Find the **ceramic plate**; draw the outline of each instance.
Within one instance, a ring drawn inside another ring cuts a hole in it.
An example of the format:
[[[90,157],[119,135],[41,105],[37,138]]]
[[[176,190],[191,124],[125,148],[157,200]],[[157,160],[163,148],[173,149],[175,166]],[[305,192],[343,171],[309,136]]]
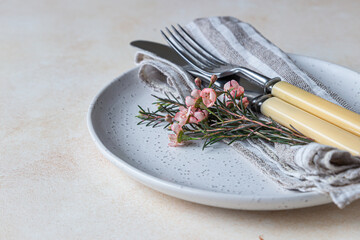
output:
[[[151,90],[147,89],[137,76],[138,69],[136,68],[125,73],[110,83],[94,98],[88,113],[88,125],[90,133],[96,144],[104,156],[136,180],[151,188],[172,196],[189,201],[212,206],[235,209],[260,210],[273,210],[299,208],[313,206],[327,203],[331,201],[327,195],[311,192],[305,193],[283,190],[263,175],[229,146],[220,143],[202,151],[200,143],[194,143],[189,146],[178,148],[168,147],[167,131],[162,128],[150,128],[143,125],[138,126],[136,116],[138,112],[137,105],[150,106],[154,99],[150,96]],[[360,81],[359,74],[334,64],[298,55],[291,55],[298,65],[312,74],[353,105],[356,111],[360,111]]]

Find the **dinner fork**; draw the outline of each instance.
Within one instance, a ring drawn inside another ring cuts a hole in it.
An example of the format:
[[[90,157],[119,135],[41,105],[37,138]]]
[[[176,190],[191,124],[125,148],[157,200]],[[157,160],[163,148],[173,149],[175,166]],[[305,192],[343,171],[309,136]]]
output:
[[[264,94],[271,94],[301,109],[350,132],[360,137],[360,115],[303,90],[284,81],[278,77],[274,78],[270,78],[251,70],[241,66],[237,66],[226,62],[217,57],[204,47],[195,39],[179,24],[177,28],[172,25],[171,27],[173,31],[166,27],[167,35],[164,31],[160,31],[168,43],[178,54],[198,71],[207,76],[216,75],[220,78],[238,73],[246,79],[260,86],[264,89]]]
[[[264,87],[265,92],[263,93],[268,93],[273,83],[280,81],[280,78],[275,78],[271,79],[261,74],[244,67],[239,66],[228,63],[220,59],[207,50],[201,45],[192,37],[187,32],[181,25],[177,25],[180,30],[177,30],[172,24],[173,33],[166,27],[167,32],[170,36],[170,39],[162,30],[161,32],[164,37],[169,44],[178,54],[198,71],[205,75],[209,77],[215,75],[219,78],[225,77],[239,73],[242,77],[261,87]],[[187,45],[188,47],[184,46]]]

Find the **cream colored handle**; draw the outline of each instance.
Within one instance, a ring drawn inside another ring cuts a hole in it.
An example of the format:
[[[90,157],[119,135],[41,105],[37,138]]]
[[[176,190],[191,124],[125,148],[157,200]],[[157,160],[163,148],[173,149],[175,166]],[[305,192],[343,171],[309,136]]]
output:
[[[273,86],[271,94],[287,102],[312,114],[335,125],[348,131],[360,137],[360,115],[339,106],[303,90],[288,83],[283,81],[280,81]]]
[[[321,144],[332,146],[347,151],[356,156],[360,155],[360,137],[353,134],[347,131],[317,117],[294,106],[276,97],[271,97],[263,102],[261,106],[261,112],[265,115],[271,118],[282,125],[291,129],[293,128],[310,138]]]

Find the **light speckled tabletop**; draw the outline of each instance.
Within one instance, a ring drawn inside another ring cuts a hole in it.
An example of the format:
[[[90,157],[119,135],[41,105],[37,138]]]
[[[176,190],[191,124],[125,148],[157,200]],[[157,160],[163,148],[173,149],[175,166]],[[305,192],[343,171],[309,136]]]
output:
[[[232,15],[250,23],[285,51],[314,57],[345,66],[360,73],[359,47],[360,37],[359,1],[257,1],[199,1],[186,4],[182,1],[4,1],[0,2],[0,117],[1,121],[0,142],[0,239],[259,239],[260,234],[264,239],[359,239],[360,205],[359,200],[342,210],[331,204],[312,208],[275,212],[259,212],[227,210],[194,204],[163,195],[132,180],[102,156],[91,139],[86,126],[86,113],[92,98],[102,87],[123,72],[133,67],[134,50],[127,44],[133,39],[162,40],[158,30],[173,23],[186,23],[196,17],[218,15]]]

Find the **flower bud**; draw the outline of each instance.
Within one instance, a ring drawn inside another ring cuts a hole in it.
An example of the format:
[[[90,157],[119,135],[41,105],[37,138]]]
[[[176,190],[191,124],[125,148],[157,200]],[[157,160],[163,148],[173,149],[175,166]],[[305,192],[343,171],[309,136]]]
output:
[[[245,109],[246,107],[247,109],[248,104],[249,106],[249,101],[247,97],[243,97],[242,99],[242,103]]]
[[[212,75],[210,81],[210,83],[211,85],[215,83],[218,78],[216,75]]]
[[[230,100],[229,100],[227,101],[226,102],[226,107],[231,108],[234,106],[234,102]]]
[[[201,88],[201,79],[197,77],[198,78],[194,78],[196,79],[194,80],[196,85],[200,90]]]
[[[168,113],[165,117],[165,121],[169,123],[173,123],[173,119]]]

